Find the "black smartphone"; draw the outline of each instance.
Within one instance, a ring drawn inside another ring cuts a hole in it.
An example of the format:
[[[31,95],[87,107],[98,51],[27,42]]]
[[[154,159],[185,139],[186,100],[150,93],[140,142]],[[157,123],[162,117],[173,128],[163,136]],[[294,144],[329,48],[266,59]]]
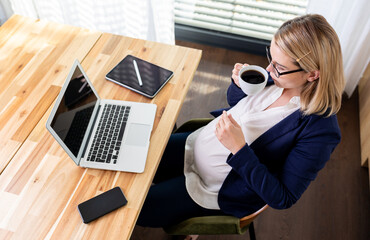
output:
[[[127,200],[124,195],[120,187],[116,187],[112,189],[105,192],[86,201],[79,204],[78,209],[84,223],[88,223],[127,204]]]

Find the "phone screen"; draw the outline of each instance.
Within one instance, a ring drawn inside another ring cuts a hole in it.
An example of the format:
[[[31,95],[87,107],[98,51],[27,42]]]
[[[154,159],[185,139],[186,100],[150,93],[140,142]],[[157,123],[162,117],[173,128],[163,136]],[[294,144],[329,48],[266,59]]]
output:
[[[84,223],[88,223],[127,204],[127,200],[124,195],[120,187],[116,187],[112,189],[105,192],[78,205],[78,209]]]

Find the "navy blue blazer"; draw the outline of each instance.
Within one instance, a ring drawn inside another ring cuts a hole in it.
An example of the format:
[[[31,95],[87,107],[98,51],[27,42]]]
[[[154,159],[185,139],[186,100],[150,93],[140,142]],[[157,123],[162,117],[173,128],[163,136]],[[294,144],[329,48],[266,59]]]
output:
[[[223,212],[240,218],[255,212],[266,204],[275,209],[283,209],[291,207],[301,196],[329,159],[332,152],[340,141],[341,137],[336,115],[328,117],[315,115],[304,116],[301,111],[297,110],[264,133],[250,145],[246,144],[243,148],[234,155],[230,154],[227,160],[232,169],[226,178],[219,192],[218,199],[219,206]],[[228,90],[228,102],[232,108],[239,100],[246,96],[236,84],[232,83]],[[220,113],[223,111],[216,111],[212,114]],[[273,83],[270,78],[269,84]]]

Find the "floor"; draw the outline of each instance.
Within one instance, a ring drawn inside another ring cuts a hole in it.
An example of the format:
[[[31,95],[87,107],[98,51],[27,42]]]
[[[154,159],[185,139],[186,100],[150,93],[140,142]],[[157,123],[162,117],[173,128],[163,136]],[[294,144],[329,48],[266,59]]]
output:
[[[259,216],[254,222],[257,239],[262,240],[281,239],[304,240],[332,240],[366,240],[370,239],[370,197],[368,169],[360,167],[360,149],[358,107],[358,95],[357,91],[349,98],[344,95],[342,108],[338,114],[338,119],[342,134],[342,141],[333,153],[330,160],[298,202],[291,209],[282,210],[268,209]],[[176,41],[178,45],[195,48],[203,50],[202,58],[177,122],[178,126],[187,120],[196,117],[211,117],[209,111],[227,106],[226,97],[226,89],[230,82],[231,71],[236,62],[245,62],[265,67],[267,63],[266,57],[260,56],[197,44],[180,41]],[[160,240],[171,239],[162,229],[141,228],[137,226],[132,235],[131,240],[152,239]],[[220,236],[200,236],[198,240],[228,240],[249,239],[249,234],[239,236],[224,235]]]

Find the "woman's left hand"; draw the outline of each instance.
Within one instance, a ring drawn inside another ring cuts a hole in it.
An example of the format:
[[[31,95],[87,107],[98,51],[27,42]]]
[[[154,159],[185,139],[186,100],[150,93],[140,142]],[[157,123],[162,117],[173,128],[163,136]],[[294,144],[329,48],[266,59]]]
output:
[[[241,128],[239,124],[234,120],[232,116],[227,114],[225,110],[221,116],[219,121],[216,125],[216,128],[215,133],[219,141],[228,149],[233,153],[231,154],[235,154],[246,144],[244,136]]]

